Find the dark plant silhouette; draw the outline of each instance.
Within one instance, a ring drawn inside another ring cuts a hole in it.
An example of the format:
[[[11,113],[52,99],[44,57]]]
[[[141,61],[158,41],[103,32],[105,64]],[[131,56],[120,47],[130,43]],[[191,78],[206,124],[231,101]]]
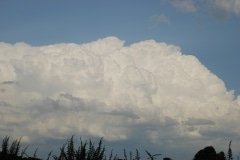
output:
[[[132,152],[130,150],[129,155],[129,160],[140,160],[140,158],[141,158],[138,150],[136,148],[136,153],[134,157],[133,156]],[[117,154],[114,158],[114,160],[128,160],[128,157],[125,148],[124,151],[124,158],[123,159],[119,158],[118,158]],[[110,160],[110,158],[108,159]]]
[[[9,156],[14,157],[18,157],[19,152],[20,148],[20,142],[21,138],[18,140],[14,140],[9,148],[9,140],[10,136],[7,136],[3,139],[2,144],[2,150],[0,154],[1,157],[5,157]]]
[[[227,160],[233,160],[232,154],[231,143],[232,141],[229,142],[229,147],[227,156]]]
[[[219,160],[226,160],[226,157],[224,152],[222,151],[220,152],[216,155],[216,159]]]
[[[26,152],[27,146],[22,152],[21,156],[19,156],[20,146],[21,146],[20,144],[21,138],[13,141],[9,147],[9,142],[10,136],[6,136],[2,141],[2,149],[0,153],[0,160],[24,160],[22,159],[27,160],[41,160],[37,158],[36,157],[36,150],[34,154],[35,157],[31,157],[27,156],[28,157],[23,157],[23,155],[27,155]]]
[[[212,146],[209,146],[205,147],[205,148],[201,150],[196,153],[193,160],[226,160],[226,158],[224,152],[221,152],[217,154],[215,150]]]
[[[140,160],[140,155],[137,148],[134,156],[131,151],[127,154],[124,148],[124,158],[122,159],[119,158],[118,155],[113,155],[113,150],[111,150],[109,158],[105,155],[105,147],[102,143],[103,138],[100,139],[96,146],[91,140],[83,142],[80,137],[80,146],[75,148],[74,139],[73,135],[60,149],[60,153],[58,156],[54,155],[52,157],[52,151],[48,154],[47,159],[53,158],[55,160]],[[33,156],[31,157],[25,152],[29,146],[26,146],[22,151],[19,157],[19,153],[21,145],[20,144],[21,138],[13,141],[10,145],[9,141],[10,137],[6,136],[2,141],[2,149],[0,152],[0,160],[42,160],[38,158],[37,159],[37,155],[38,147],[34,152]],[[215,149],[211,146],[207,146],[196,153],[193,160],[233,160],[233,155],[232,151],[231,146],[232,141],[230,141],[228,146],[227,159],[224,152],[216,153]],[[153,160],[163,154],[152,154],[145,149],[147,155],[147,159]],[[168,157],[164,157],[163,160],[173,160]],[[239,157],[236,158],[239,160]]]
[[[156,156],[159,156],[163,154],[153,154],[155,155],[150,154],[147,150],[145,150],[149,157],[147,158],[151,160],[157,159],[156,158]]]
[[[94,143],[90,140],[89,139],[89,144],[86,142],[83,143],[81,139],[80,138],[81,142],[80,145],[76,151],[74,144],[73,137],[73,135],[69,141],[60,148],[60,154],[59,156],[55,156],[54,154],[53,158],[56,160],[104,160],[107,158],[104,156],[105,148],[106,147],[102,146],[102,137],[100,140],[97,147],[95,147]],[[112,159],[112,156],[110,156],[110,159]],[[87,147],[88,144],[88,149]],[[66,152],[65,150],[66,147]]]
[[[139,153],[137,149],[136,148],[136,153],[135,160],[140,160],[140,158],[141,158]]]

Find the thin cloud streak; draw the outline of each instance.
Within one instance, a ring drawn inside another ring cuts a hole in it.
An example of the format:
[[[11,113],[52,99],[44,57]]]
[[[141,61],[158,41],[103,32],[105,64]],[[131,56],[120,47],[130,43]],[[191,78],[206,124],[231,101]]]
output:
[[[165,1],[167,0],[162,0],[162,3],[165,4],[169,4],[175,8],[181,11],[188,13],[192,13],[197,12],[201,9],[202,10],[207,9],[212,15],[218,19],[225,19],[230,15],[240,16],[240,1],[238,0],[203,0],[199,1],[191,0],[173,0]],[[197,6],[200,5],[201,7]],[[205,9],[204,7],[205,5]]]
[[[182,11],[187,12],[191,12],[189,13],[193,12],[196,12],[197,10],[195,6],[194,7],[194,3],[193,0],[175,0],[170,3],[176,8]]]
[[[181,11],[188,13],[192,13],[197,11],[196,7],[193,0],[162,0],[163,5],[164,4],[167,3],[171,5],[175,8]]]

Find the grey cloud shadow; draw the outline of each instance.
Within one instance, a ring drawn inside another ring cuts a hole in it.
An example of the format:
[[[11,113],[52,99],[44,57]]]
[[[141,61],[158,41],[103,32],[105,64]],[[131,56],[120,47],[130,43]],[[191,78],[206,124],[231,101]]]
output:
[[[14,132],[14,128],[5,126],[0,126],[0,132],[5,132],[9,133],[10,132]]]
[[[80,98],[68,93],[60,93],[58,97],[54,99],[49,97],[40,100],[32,101],[27,107],[27,108],[32,117],[33,116],[37,116],[41,114],[48,114],[52,113],[56,111],[65,112],[65,113],[73,111],[76,112],[80,112],[97,113],[101,113],[103,108],[104,111],[105,104],[96,100],[91,100]]]
[[[3,85],[15,85],[13,84],[19,85],[19,83],[14,81],[4,81],[0,84]]]
[[[189,119],[185,121],[182,123],[189,126],[200,125],[215,125],[215,122],[211,120],[207,119],[197,118],[187,118]]]
[[[6,90],[7,89],[1,88],[0,89],[0,93],[4,93]]]
[[[116,109],[112,110],[112,111],[107,113],[107,114],[115,116],[123,116],[129,118],[135,119],[139,119],[139,116],[131,111],[124,110],[120,109],[116,110],[118,109]]]
[[[198,132],[203,136],[205,137],[216,138],[223,138],[223,136],[225,140],[227,138],[231,139],[240,140],[239,134],[237,133],[232,132],[228,130],[227,131],[225,130],[206,130]]]
[[[9,107],[12,106],[8,103],[4,101],[0,101],[0,108],[1,106],[4,107]]]

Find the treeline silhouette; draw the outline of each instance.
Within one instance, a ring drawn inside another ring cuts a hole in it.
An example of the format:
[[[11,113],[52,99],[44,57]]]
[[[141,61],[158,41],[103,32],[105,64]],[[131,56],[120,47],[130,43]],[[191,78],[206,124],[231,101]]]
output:
[[[104,154],[106,150],[102,143],[103,138],[100,139],[96,146],[91,140],[83,142],[80,137],[80,146],[76,147],[74,144],[73,135],[60,149],[59,155],[52,155],[52,152],[48,153],[47,160],[53,159],[54,160],[140,160],[141,158],[140,154],[137,149],[134,154],[130,151],[128,155],[124,148],[124,155],[122,159],[117,155],[113,155],[113,149],[108,157]],[[37,157],[37,148],[32,156],[30,156],[26,153],[28,146],[21,150],[20,154],[21,143],[20,145],[21,138],[16,140],[12,141],[12,143],[9,142],[10,136],[6,136],[2,141],[2,149],[0,152],[0,160],[43,160]],[[231,146],[231,142],[230,140],[227,155],[222,151],[218,153],[215,150],[213,146],[208,146],[202,149],[195,154],[193,160],[233,160],[233,156]],[[147,155],[147,159],[154,160],[159,158],[163,154],[151,154],[149,151],[145,150]],[[163,160],[173,160],[168,157],[164,157]],[[236,158],[239,160],[239,157]]]

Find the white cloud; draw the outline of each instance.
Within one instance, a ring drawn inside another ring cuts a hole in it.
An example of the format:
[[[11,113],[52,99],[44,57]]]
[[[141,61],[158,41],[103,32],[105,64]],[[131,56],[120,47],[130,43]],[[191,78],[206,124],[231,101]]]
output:
[[[210,139],[216,145],[222,145],[218,143],[219,138],[228,142],[228,135],[234,135],[239,136],[240,130],[239,124],[240,108],[239,97],[235,98],[232,91],[227,91],[222,80],[212,73],[198,61],[197,57],[182,54],[179,47],[149,40],[133,44],[129,46],[123,46],[124,42],[115,37],[108,37],[86,44],[58,44],[46,46],[35,47],[22,43],[13,44],[0,43],[0,118],[1,122],[0,129],[0,136],[3,137],[7,134],[17,138],[24,137],[25,141],[31,143],[45,143],[45,139],[66,139],[72,135],[104,137],[107,141],[117,141],[133,139],[136,143],[143,141],[158,145],[164,144],[165,148],[170,148],[174,145],[172,139],[179,141],[174,146],[179,148],[186,147],[186,153],[190,150],[194,152],[192,145],[188,146],[186,140],[191,139],[191,144],[195,141],[200,145],[199,138],[203,138],[201,142],[203,147]],[[220,134],[217,141],[211,135],[216,133]]]

